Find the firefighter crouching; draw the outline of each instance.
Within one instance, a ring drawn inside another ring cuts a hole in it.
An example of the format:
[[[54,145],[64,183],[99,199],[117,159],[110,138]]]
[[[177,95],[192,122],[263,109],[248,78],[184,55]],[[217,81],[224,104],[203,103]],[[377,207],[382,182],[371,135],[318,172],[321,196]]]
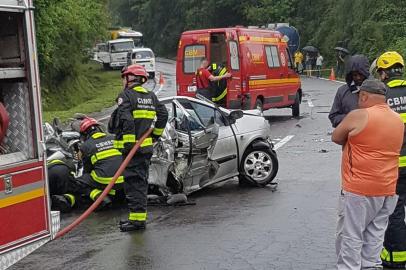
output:
[[[400,154],[399,163],[399,176],[397,186],[397,193],[399,196],[397,204],[393,214],[389,217],[389,221],[384,240],[384,247],[381,256],[382,261],[384,266],[396,268],[406,269],[406,228],[405,217],[406,195],[406,136],[405,136]],[[377,72],[379,77],[389,88],[386,96],[388,105],[395,111],[399,113],[405,124],[406,122],[406,81],[402,78],[403,74],[404,61],[401,55],[396,52],[392,51],[383,54],[377,59],[376,64]]]
[[[52,205],[66,212],[70,208],[74,207],[79,197],[83,196],[91,201],[95,201],[101,194],[104,189],[109,183],[121,164],[122,162],[122,155],[120,151],[114,148],[114,137],[103,132],[96,120],[92,118],[86,117],[80,122],[80,132],[83,142],[80,146],[78,157],[82,160],[83,166],[83,175],[77,178],[64,177],[66,184],[60,183],[56,193],[60,196],[52,196]],[[115,196],[117,192],[123,189],[124,176],[120,176],[111,190],[99,206],[98,210],[109,208],[112,203],[111,197]],[[54,174],[52,171],[57,170],[54,175],[67,175],[67,170],[60,166],[53,168],[49,168],[51,171],[50,176]],[[54,166],[62,163],[60,162],[55,162]],[[50,182],[53,182],[52,177],[50,178]]]
[[[168,118],[168,114],[165,106],[159,102],[155,94],[141,87],[147,81],[148,75],[144,68],[139,65],[132,65],[122,69],[122,76],[125,80],[125,88],[119,95],[117,99],[117,108],[112,115],[109,124],[109,132],[116,134],[115,146],[122,151],[124,157],[129,153],[136,142],[151,126],[156,118],[155,126],[152,135],[144,140],[139,149],[129,163],[124,172],[124,188],[129,210],[128,220],[120,221],[120,231],[129,231],[145,229],[147,217],[147,205],[148,175],[150,162],[153,151],[153,141],[159,138],[163,132]]]

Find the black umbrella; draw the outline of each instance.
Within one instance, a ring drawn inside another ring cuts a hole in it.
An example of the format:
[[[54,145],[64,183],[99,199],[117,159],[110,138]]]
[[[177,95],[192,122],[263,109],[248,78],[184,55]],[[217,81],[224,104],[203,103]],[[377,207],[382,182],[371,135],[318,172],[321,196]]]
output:
[[[308,46],[303,47],[302,50],[308,52],[313,53],[317,53],[318,51],[318,49],[316,47],[308,45]]]
[[[349,51],[346,49],[342,47],[335,47],[334,49],[338,51],[340,51],[346,54],[349,54]]]

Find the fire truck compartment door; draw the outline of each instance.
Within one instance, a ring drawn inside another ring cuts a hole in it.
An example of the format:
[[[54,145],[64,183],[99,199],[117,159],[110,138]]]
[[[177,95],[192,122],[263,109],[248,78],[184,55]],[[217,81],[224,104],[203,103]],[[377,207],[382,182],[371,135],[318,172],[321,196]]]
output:
[[[2,217],[0,220],[0,254],[5,251],[17,245],[40,238],[49,234],[50,229],[48,223],[48,215],[45,182],[43,168],[41,166],[1,175],[0,176],[0,216]]]

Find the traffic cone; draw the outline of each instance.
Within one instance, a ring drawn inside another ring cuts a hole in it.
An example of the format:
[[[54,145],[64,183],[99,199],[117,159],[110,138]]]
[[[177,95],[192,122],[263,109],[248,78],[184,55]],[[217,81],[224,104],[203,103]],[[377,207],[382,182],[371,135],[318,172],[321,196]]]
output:
[[[336,79],[335,75],[334,70],[335,69],[331,68],[331,74],[330,72],[329,80],[335,81]]]
[[[161,85],[165,84],[164,83],[163,73],[160,73],[159,84]]]

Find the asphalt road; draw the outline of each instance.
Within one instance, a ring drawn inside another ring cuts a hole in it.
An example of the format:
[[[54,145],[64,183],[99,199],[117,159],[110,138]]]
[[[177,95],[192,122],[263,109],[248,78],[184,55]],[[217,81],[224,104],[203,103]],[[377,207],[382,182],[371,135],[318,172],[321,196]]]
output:
[[[148,224],[146,232],[120,233],[117,224],[121,218],[126,218],[127,213],[126,209],[119,209],[93,214],[77,228],[61,239],[49,243],[15,265],[11,269],[170,269],[184,270],[205,269],[241,269],[316,270],[333,269],[335,261],[334,242],[335,238],[336,212],[340,182],[340,159],[341,149],[332,143],[329,135],[332,130],[327,115],[336,90],[340,84],[333,82],[311,78],[303,78],[304,101],[301,106],[301,119],[291,119],[291,109],[270,110],[265,113],[272,126],[272,137],[276,143],[281,142],[277,151],[280,164],[279,172],[275,181],[280,184],[275,192],[270,188],[240,188],[235,180],[193,194],[190,198],[197,205],[177,207],[150,207]],[[171,95],[175,93],[175,72],[173,63],[158,63],[158,70],[164,73],[165,87],[158,96]],[[62,226],[67,226],[79,213],[74,213],[62,216]]]

